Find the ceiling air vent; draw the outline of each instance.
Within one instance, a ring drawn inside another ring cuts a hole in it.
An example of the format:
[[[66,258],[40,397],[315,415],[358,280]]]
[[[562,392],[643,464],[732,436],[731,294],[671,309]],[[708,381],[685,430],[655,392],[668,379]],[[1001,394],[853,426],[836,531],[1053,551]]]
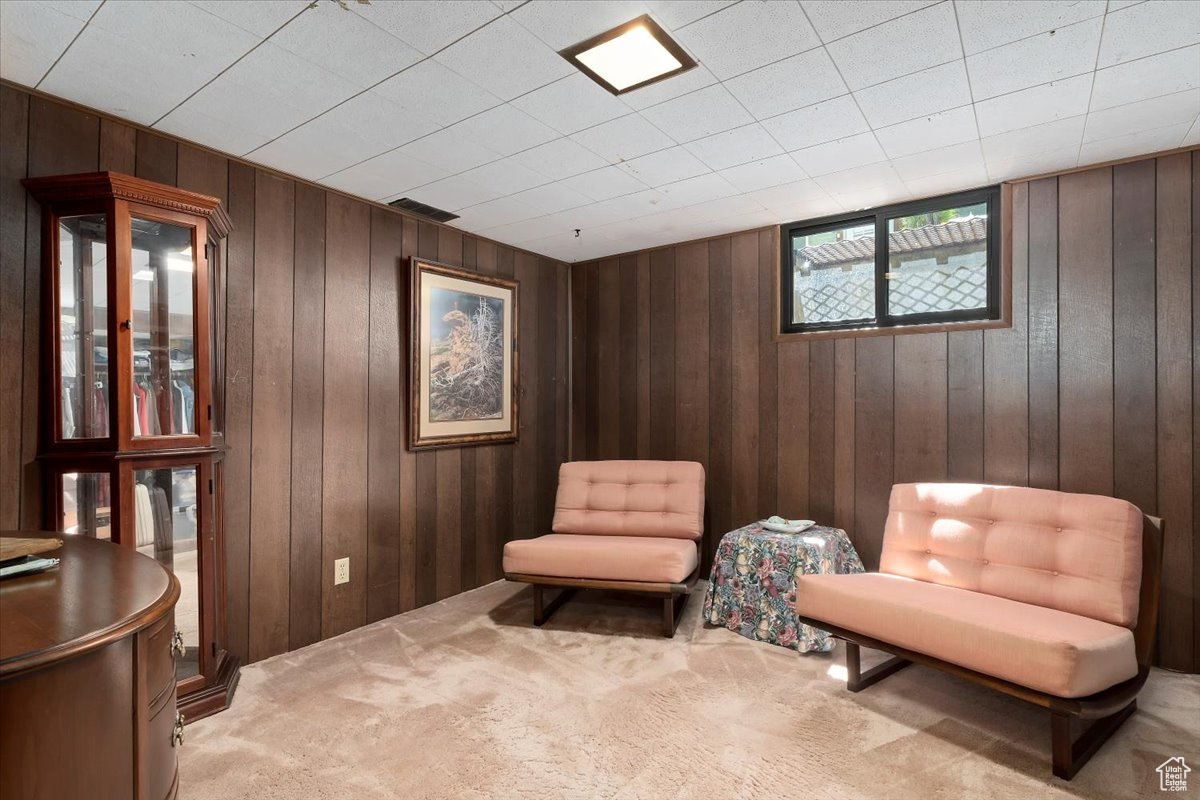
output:
[[[403,198],[387,203],[390,207],[409,212],[442,223],[459,218],[459,215],[424,204],[409,198]]]

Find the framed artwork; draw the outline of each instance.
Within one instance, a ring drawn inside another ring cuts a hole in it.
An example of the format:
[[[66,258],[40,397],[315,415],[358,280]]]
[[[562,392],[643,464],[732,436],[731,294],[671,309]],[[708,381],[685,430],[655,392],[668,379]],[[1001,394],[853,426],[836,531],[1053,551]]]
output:
[[[414,257],[410,261],[410,338],[411,342],[409,448],[416,449],[513,442],[518,438],[517,378],[518,374],[517,325],[518,282],[468,271]]]

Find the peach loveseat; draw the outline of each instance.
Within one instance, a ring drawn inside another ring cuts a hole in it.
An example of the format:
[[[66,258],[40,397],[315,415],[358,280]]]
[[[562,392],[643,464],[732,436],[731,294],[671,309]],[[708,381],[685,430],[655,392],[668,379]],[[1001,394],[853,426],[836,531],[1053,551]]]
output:
[[[805,620],[846,640],[848,687],[855,692],[915,661],[967,677],[1052,710],[1054,773],[1068,779],[1136,707],[1134,697],[1147,676],[1157,603],[1158,533],[1130,503],[1113,498],[1017,487],[930,483],[893,486],[878,573],[803,576],[797,583],[795,606]],[[896,657],[866,673],[859,673],[859,644],[895,653]],[[1072,717],[1100,719],[1077,743],[1072,743],[1070,727]]]
[[[536,538],[511,541],[504,546],[503,567],[506,579],[534,585],[534,623],[541,626],[575,588],[586,587],[623,590],[663,597],[663,633],[672,637],[687,596],[699,573],[699,541],[703,533],[704,471],[699,463],[656,461],[565,462],[560,468],[552,533]],[[545,586],[564,587],[552,604],[544,606],[542,591]]]

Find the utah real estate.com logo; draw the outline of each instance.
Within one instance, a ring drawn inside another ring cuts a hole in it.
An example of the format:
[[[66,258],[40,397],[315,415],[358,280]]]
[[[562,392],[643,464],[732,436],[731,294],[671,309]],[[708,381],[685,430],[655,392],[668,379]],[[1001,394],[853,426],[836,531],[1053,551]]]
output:
[[[1160,790],[1165,791],[1171,791],[1178,792],[1187,790],[1187,775],[1192,769],[1186,765],[1182,756],[1170,758],[1156,769],[1160,776]]]

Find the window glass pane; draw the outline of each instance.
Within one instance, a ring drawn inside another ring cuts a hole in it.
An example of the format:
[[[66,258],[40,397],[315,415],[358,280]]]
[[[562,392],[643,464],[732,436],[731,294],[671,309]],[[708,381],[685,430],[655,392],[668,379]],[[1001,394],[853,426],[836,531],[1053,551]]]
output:
[[[793,260],[793,324],[818,324],[873,319],[875,315],[875,251],[874,224],[860,222],[832,230],[806,235],[795,234],[792,238]]]
[[[63,516],[61,528],[65,533],[111,540],[111,496],[110,475],[106,473],[63,473],[62,478],[62,506]]]
[[[185,655],[177,659],[177,678],[182,679],[199,673],[200,611],[197,500],[197,469],[195,465],[135,471],[135,520],[136,546],[139,551],[156,559],[175,574],[181,585],[181,594],[175,609],[176,627],[183,636]]]
[[[987,254],[988,215],[986,202],[971,205],[888,219],[888,310],[890,315],[897,316],[986,308],[988,275]]]
[[[194,351],[195,339],[194,300],[194,259],[191,228],[165,223],[134,218],[132,222],[133,386],[134,436],[195,434]]]
[[[109,433],[109,394],[106,279],[106,216],[101,214],[60,218],[58,230],[59,268],[58,309],[61,338],[60,355],[61,439],[105,438]]]

